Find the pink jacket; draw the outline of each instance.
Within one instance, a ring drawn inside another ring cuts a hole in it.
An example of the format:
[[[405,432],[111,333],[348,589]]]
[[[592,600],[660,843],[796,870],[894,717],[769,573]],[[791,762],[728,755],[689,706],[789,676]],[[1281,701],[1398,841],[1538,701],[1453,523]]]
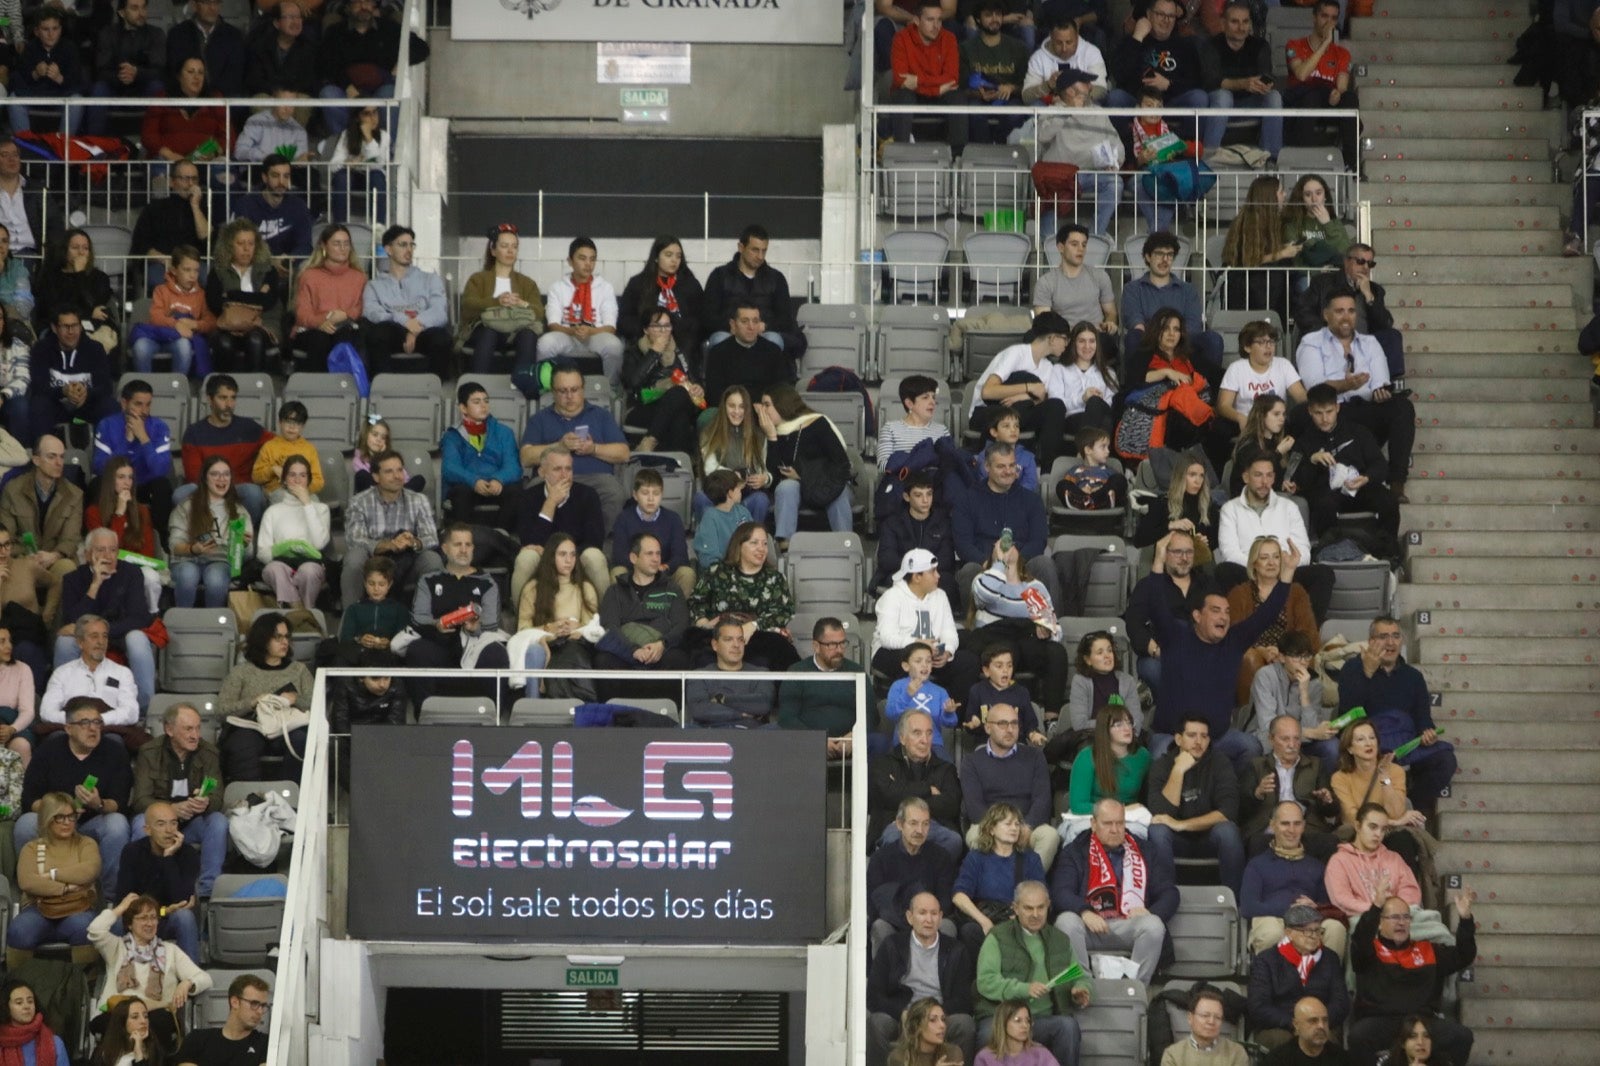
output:
[[[1330,901],[1353,919],[1371,908],[1373,891],[1382,877],[1387,876],[1392,894],[1415,906],[1421,903],[1420,887],[1413,873],[1397,853],[1383,846],[1371,853],[1359,852],[1352,843],[1341,843],[1336,852],[1328,861],[1325,874],[1325,884]]]

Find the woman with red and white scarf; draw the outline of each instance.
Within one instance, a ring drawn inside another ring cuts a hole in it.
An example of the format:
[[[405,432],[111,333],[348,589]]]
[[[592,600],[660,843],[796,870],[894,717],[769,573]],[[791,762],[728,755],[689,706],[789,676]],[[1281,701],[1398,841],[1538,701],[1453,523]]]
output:
[[[0,1066],[69,1066],[70,1060],[63,1040],[45,1023],[43,1014],[38,1010],[36,996],[30,984],[17,978],[10,978],[0,988],[0,996],[4,996],[4,1014],[0,1016]]]
[[[701,284],[688,266],[681,242],[675,236],[663,235],[655,239],[643,268],[629,280],[619,301],[617,332],[626,342],[638,342],[657,307],[667,312],[673,320],[673,335],[679,350],[698,355],[700,324],[704,316],[704,294]]]

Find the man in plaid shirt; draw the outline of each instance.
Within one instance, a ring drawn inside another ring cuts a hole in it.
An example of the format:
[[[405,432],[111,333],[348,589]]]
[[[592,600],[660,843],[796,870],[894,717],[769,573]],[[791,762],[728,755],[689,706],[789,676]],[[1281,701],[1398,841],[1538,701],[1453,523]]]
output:
[[[363,585],[363,565],[374,554],[392,557],[396,567],[394,595],[407,596],[420,575],[442,569],[444,564],[438,550],[439,542],[432,505],[426,496],[406,489],[403,460],[397,452],[387,449],[372,459],[375,486],[352,497],[346,515],[346,553],[341,581],[342,602],[347,607],[360,601]]]

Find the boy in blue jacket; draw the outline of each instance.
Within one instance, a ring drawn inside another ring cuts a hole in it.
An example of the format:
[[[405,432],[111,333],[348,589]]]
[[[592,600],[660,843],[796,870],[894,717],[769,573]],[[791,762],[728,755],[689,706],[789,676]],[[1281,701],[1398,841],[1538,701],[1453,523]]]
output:
[[[517,518],[517,505],[522,487],[522,471],[516,439],[511,429],[496,420],[490,412],[489,398],[485,386],[468,380],[458,387],[458,407],[462,423],[447,430],[441,439],[443,495],[454,521],[471,522],[480,506],[495,508],[495,526],[514,530]]]

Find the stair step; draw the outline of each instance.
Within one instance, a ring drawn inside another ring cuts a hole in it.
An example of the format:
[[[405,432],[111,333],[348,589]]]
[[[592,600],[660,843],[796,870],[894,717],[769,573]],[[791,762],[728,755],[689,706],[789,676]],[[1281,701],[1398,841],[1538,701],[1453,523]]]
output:
[[[1435,722],[1473,723],[1478,721],[1501,722],[1526,722],[1536,717],[1542,721],[1594,724],[1600,722],[1600,708],[1572,698],[1570,694],[1561,692],[1448,692],[1441,692],[1442,706],[1434,710]]]
[[[1415,569],[1452,561],[1447,557],[1431,557],[1426,552],[1435,534],[1451,535],[1464,532],[1547,532],[1574,535],[1599,526],[1592,505],[1515,505],[1495,506],[1442,504],[1421,504],[1413,502],[1402,509],[1402,525],[1407,532],[1422,533],[1422,552],[1413,551],[1410,560]],[[1553,559],[1563,566],[1569,565],[1566,559]]]
[[[1600,611],[1566,610],[1471,609],[1429,608],[1430,620],[1426,626],[1416,625],[1416,631],[1421,639],[1449,636],[1464,637],[1512,637],[1535,638],[1560,637],[1589,637],[1600,632]]]
[[[1427,480],[1414,479],[1407,484],[1406,493],[1414,505],[1438,504],[1503,505],[1577,504],[1594,505],[1600,498],[1590,492],[1575,492],[1569,484],[1540,478],[1530,478],[1521,480],[1463,479]]]
[[[1542,229],[1562,229],[1555,205],[1512,208],[1504,207],[1498,212],[1463,211],[1458,207],[1434,206],[1375,206],[1371,213],[1373,236],[1395,237],[1394,231],[1452,230],[1457,231],[1536,231]],[[1460,165],[1476,166],[1472,161]]]
[[[1501,456],[1463,454],[1417,456],[1411,472],[1411,479],[1492,479],[1505,477],[1507,472],[1513,470],[1530,479],[1553,480],[1558,484],[1581,484],[1600,475],[1600,461],[1593,456],[1571,455],[1557,457]]]
[[[1550,141],[1542,137],[1516,138],[1434,138],[1412,137],[1400,138],[1371,138],[1372,145],[1363,152],[1365,160],[1428,160],[1432,159],[1516,161],[1549,160],[1551,151]],[[1427,68],[1448,71],[1457,68]],[[1458,68],[1473,71],[1478,68]]]
[[[1469,87],[1398,87],[1361,85],[1360,90],[1361,112],[1390,112],[1412,115],[1420,111],[1500,111],[1509,114],[1539,111],[1543,104],[1538,87],[1473,88]],[[1456,25],[1448,22],[1440,22],[1441,27]]]
[[[1600,967],[1549,967],[1490,965],[1480,964],[1475,967],[1474,981],[1459,983],[1459,993],[1462,999],[1496,1000],[1502,997],[1515,998],[1534,996],[1555,998],[1600,996]],[[1561,888],[1561,898],[1589,904],[1600,903],[1600,895],[1580,889],[1577,883],[1587,879],[1561,878],[1575,883],[1572,888]],[[1474,878],[1474,888],[1485,878]]]
[[[1475,719],[1470,721],[1459,720],[1449,728],[1450,741],[1460,749],[1520,751],[1553,750],[1600,751],[1600,735],[1591,730],[1575,729],[1572,723],[1539,721],[1497,722]],[[1594,826],[1600,840],[1600,821],[1595,821]]]
[[[1520,379],[1531,384],[1532,380],[1543,380],[1546,387],[1557,380],[1586,394],[1592,370],[1591,363],[1568,350],[1567,358],[1550,357],[1534,358],[1531,352],[1521,356],[1498,352],[1464,352],[1420,351],[1408,342],[1407,349],[1408,383],[1414,388],[1434,388],[1459,381],[1462,387],[1477,387],[1482,379],[1498,377],[1526,362],[1528,372]],[[1434,341],[1436,335],[1429,333],[1428,342]]]
[[[1451,702],[1450,692],[1477,697],[1484,694],[1522,694],[1528,691],[1529,672],[1526,668],[1492,664],[1468,664],[1430,665],[1427,676],[1431,690],[1441,693],[1447,705]],[[1592,694],[1600,691],[1600,671],[1591,666],[1556,665],[1541,667],[1537,672],[1537,689],[1543,693],[1569,693]]]
[[[1441,284],[1422,279],[1406,279],[1400,283],[1386,287],[1385,305],[1396,314],[1400,308],[1523,308],[1536,309],[1570,308],[1572,304],[1570,287],[1560,283],[1505,285],[1479,283]]]
[[[1378,0],[1373,6],[1372,19],[1439,17],[1448,16],[1454,18],[1508,18],[1525,17],[1527,12],[1508,0],[1424,0]]]
[[[1558,967],[1563,960],[1594,958],[1592,952],[1600,950],[1600,937],[1513,936],[1479,929],[1476,937],[1478,949],[1476,968],[1493,972],[1503,968],[1509,971],[1527,969],[1530,973],[1542,971],[1547,967]],[[1541,1056],[1534,1056],[1529,1062],[1549,1061]],[[1592,967],[1590,973],[1600,973]]]
[[[1598,662],[1593,639],[1580,637],[1552,637],[1536,641],[1497,637],[1473,637],[1449,635],[1423,637],[1414,661],[1420,666],[1451,663],[1465,663],[1537,666],[1550,665],[1594,665]],[[1521,747],[1545,747],[1547,738],[1535,732],[1527,734]],[[1531,670],[1529,683],[1536,683],[1539,671]]]
[[[1443,589],[1402,584],[1398,588],[1400,610],[1407,616],[1421,609],[1439,612],[1433,618],[1446,617],[1453,610],[1494,611],[1510,603],[1523,610],[1557,612],[1600,612],[1600,589],[1574,589],[1558,586],[1525,585],[1519,588],[1508,588],[1502,585],[1491,588],[1461,588]]]
[[[1569,403],[1589,403],[1589,381],[1564,378],[1553,381],[1515,372],[1520,362],[1530,372],[1541,360],[1536,357],[1513,356],[1502,360],[1504,371],[1512,376],[1457,377],[1436,371],[1423,376],[1419,382],[1411,385],[1414,392],[1413,400],[1419,409],[1441,404],[1478,403],[1490,398],[1510,403],[1564,404]],[[1589,362],[1573,360],[1573,366],[1586,367]]]
[[[1558,227],[1539,230],[1502,231],[1496,230],[1477,230],[1455,231],[1444,229],[1399,231],[1395,230],[1373,230],[1371,241],[1379,257],[1391,254],[1428,256],[1471,257],[1475,256],[1500,257],[1559,255],[1564,243],[1564,234]],[[1439,164],[1419,163],[1414,166],[1427,166]]]
[[[1369,63],[1366,76],[1360,80],[1359,89],[1364,106],[1368,92],[1377,88],[1464,87],[1501,90],[1513,88],[1517,68],[1508,65],[1470,64],[1459,62],[1425,64],[1402,62]]]
[[[1445,842],[1439,851],[1435,865],[1440,873],[1462,873],[1470,886],[1470,876],[1476,872],[1524,873],[1532,870],[1544,874],[1600,874],[1600,848],[1565,848],[1553,849],[1541,844],[1503,843],[1477,843],[1466,845],[1454,842]],[[1485,954],[1480,944],[1480,957]]]
[[[1412,137],[1422,139],[1517,137],[1544,137],[1553,147],[1561,145],[1566,135],[1560,113],[1535,110],[1506,111],[1497,105],[1479,110],[1460,109],[1438,110],[1419,109],[1411,112],[1377,111],[1363,108],[1362,129],[1367,137]],[[1543,180],[1554,180],[1548,174]]]
[[[1537,455],[1542,453],[1551,457],[1579,454],[1591,455],[1600,452],[1600,437],[1589,428],[1577,429],[1511,429],[1485,428],[1474,430],[1424,428],[1418,430],[1416,448],[1419,459],[1423,453],[1478,454],[1484,453]]]
[[[1443,18],[1433,17],[1431,5],[1425,14],[1419,12],[1418,17],[1351,18],[1351,39],[1359,41],[1399,41],[1413,48],[1426,43],[1466,40],[1515,40],[1526,27],[1527,19],[1525,10],[1520,17],[1469,17]],[[1447,49],[1429,49],[1428,54],[1447,54]]]
[[[1502,185],[1441,181],[1411,181],[1376,184],[1370,181],[1362,184],[1361,195],[1375,205],[1491,206],[1499,208],[1531,205],[1560,207],[1571,204],[1571,187],[1551,181],[1517,184],[1515,193],[1510,196]],[[1414,145],[1440,145],[1435,151],[1448,154],[1436,155],[1406,152],[1406,160],[1424,161],[1456,158],[1452,148],[1454,141],[1447,139],[1435,141],[1408,137],[1407,142]]]
[[[1593,784],[1553,785],[1530,792],[1511,785],[1499,785],[1484,783],[1452,783],[1451,796],[1440,800],[1441,819],[1448,830],[1455,817],[1471,812],[1528,813],[1547,815],[1553,811],[1560,812],[1590,810],[1593,798]],[[1587,890],[1600,896],[1600,882],[1585,878],[1583,883]],[[1525,876],[1520,873],[1508,873],[1503,875],[1511,886],[1519,883]]]
[[[1594,283],[1595,265],[1591,258],[1554,255],[1539,257],[1530,256],[1505,260],[1459,257],[1444,269],[1434,258],[1397,253],[1386,253],[1380,257],[1379,267],[1374,269],[1374,279],[1388,287],[1408,281],[1437,282],[1452,280],[1463,283],[1516,285],[1547,283],[1565,283],[1573,288],[1575,302],[1580,306],[1589,306]],[[1513,351],[1547,350],[1575,351],[1576,338],[1573,334],[1565,348],[1512,348]],[[1490,349],[1463,347],[1460,351],[1481,351]],[[1547,338],[1538,338],[1540,343],[1547,343]],[[1565,194],[1570,200],[1570,188]]]
[[[1380,189],[1389,184],[1397,185],[1418,182],[1476,182],[1485,184],[1512,185],[1523,183],[1542,184],[1552,181],[1552,164],[1543,161],[1489,160],[1474,162],[1468,167],[1458,160],[1374,160],[1368,159],[1365,166],[1367,177],[1362,189],[1370,187]]]
[[[1505,403],[1432,401],[1419,405],[1418,427],[1459,428],[1474,428],[1574,429],[1594,426],[1594,414],[1592,406],[1585,397],[1561,402],[1533,402],[1509,401]]]
[[[1450,813],[1443,816],[1440,840],[1464,843],[1495,840],[1537,842],[1600,841],[1600,814],[1565,812],[1560,819],[1552,819],[1548,813],[1529,812],[1525,813]],[[1505,895],[1498,905],[1527,902],[1530,897],[1524,893]],[[1480,899],[1488,903],[1481,886],[1475,884]],[[1600,896],[1600,885],[1591,890]]]
[[[1597,548],[1569,531],[1497,531],[1452,529],[1434,531],[1423,536],[1420,544],[1407,546],[1407,559],[1410,566],[1432,565],[1453,559],[1472,558],[1541,559],[1579,562],[1597,559]],[[1600,517],[1600,509],[1591,509]]]
[[[1462,1003],[1461,1022],[1477,1032],[1490,1032],[1504,1030],[1577,1030],[1590,1028],[1594,1023],[1595,1009],[1593,1003],[1582,999],[1560,999],[1529,998],[1493,1001],[1471,1000]],[[1568,911],[1572,925],[1589,926],[1581,912]],[[1558,928],[1541,931],[1556,933]]]
[[[1591,1028],[1532,1031],[1509,1029],[1480,1029],[1476,1031],[1471,1061],[1466,1066],[1504,1066],[1508,1063],[1526,1063],[1541,1066],[1593,1066],[1596,1034]],[[1600,938],[1574,938],[1563,942],[1562,958],[1585,950],[1584,944],[1589,943],[1591,947],[1600,946]]]
[[[1369,65],[1410,62],[1417,56],[1416,51],[1405,42],[1390,40],[1352,40],[1344,42],[1351,53],[1353,63]],[[1484,40],[1452,42],[1447,53],[1453,64],[1474,63],[1499,66],[1503,64],[1514,53],[1514,44],[1508,41]]]
[[[1581,327],[1577,314],[1570,302],[1550,307],[1475,307],[1411,306],[1391,308],[1397,328],[1409,337],[1415,333],[1421,341],[1423,332],[1468,330],[1571,331]],[[1523,238],[1543,235],[1538,233],[1498,234],[1488,231],[1461,231],[1460,238],[1473,239],[1512,236]],[[1407,241],[1434,234],[1410,232],[1401,237]],[[1392,238],[1374,232],[1374,244]]]
[[[1457,750],[1458,779],[1480,781],[1524,782],[1542,784],[1549,782],[1581,783],[1586,781],[1591,782],[1600,774],[1600,751],[1497,751]]]
[[[1530,583],[1545,583],[1600,588],[1600,560],[1571,561],[1530,558],[1517,560],[1512,564],[1496,559],[1461,558],[1444,560],[1427,560],[1415,562],[1407,569],[1412,583],[1451,585],[1476,583],[1511,585]]]

